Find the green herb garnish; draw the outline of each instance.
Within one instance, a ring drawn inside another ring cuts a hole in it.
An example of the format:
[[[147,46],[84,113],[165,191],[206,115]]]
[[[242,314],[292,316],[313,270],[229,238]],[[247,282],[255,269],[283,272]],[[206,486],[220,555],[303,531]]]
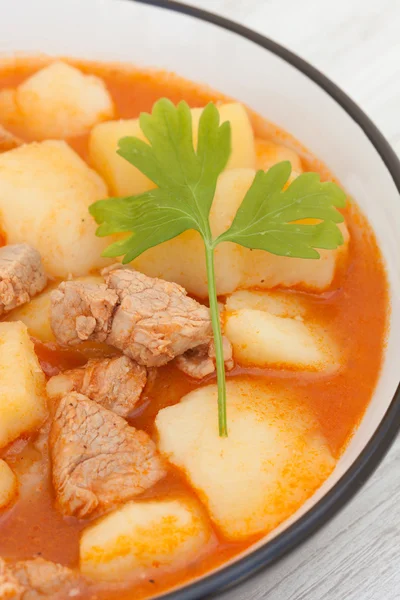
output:
[[[334,249],[343,243],[342,233],[336,224],[344,220],[336,208],[345,206],[345,193],[332,182],[321,183],[318,174],[306,173],[299,176],[283,191],[291,173],[291,164],[286,161],[277,164],[266,172],[258,171],[229,229],[214,240],[208,220],[218,177],[227,164],[231,151],[230,122],[219,123],[219,111],[212,102],[203,111],[199,122],[197,150],[193,147],[191,111],[186,102],[180,102],[176,107],[168,99],[161,99],[154,104],[152,114],[141,113],[140,126],[149,144],[131,136],[120,140],[117,152],[159,187],[136,196],[101,200],[91,205],[89,209],[98,224],[97,235],[102,236],[130,231],[130,236],[109,246],[103,256],[114,257],[124,255],[123,263],[129,263],[148,249],[175,237],[187,230],[193,229],[199,232],[204,242],[207,272],[210,310],[215,344],[218,387],[218,415],[220,436],[227,436],[226,396],[225,371],[214,267],[214,250],[219,243],[229,241],[254,249],[261,249],[279,255],[303,258],[320,258],[317,249]],[[309,218],[320,220],[316,225],[297,222]]]

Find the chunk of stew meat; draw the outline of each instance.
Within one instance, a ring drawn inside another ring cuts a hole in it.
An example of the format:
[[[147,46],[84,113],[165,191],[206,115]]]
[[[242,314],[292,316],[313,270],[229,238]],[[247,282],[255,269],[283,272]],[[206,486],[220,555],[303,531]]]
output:
[[[38,600],[42,598],[60,599],[65,597],[73,591],[76,596],[83,586],[83,581],[70,569],[58,564],[38,558],[32,560],[20,561],[14,564],[7,564],[0,557],[0,600]]]
[[[81,394],[72,391],[59,401],[55,413],[49,438],[52,467],[53,482],[58,507],[63,514],[83,518],[87,517],[96,511],[97,516],[114,505],[125,502],[149,488],[165,475],[165,468],[153,442],[146,433],[129,426],[122,418]]]
[[[181,371],[193,378],[197,379],[201,379],[215,372],[216,368],[216,358],[214,341],[212,340],[209,344],[205,344],[189,350],[176,358],[175,364]],[[231,370],[234,366],[232,345],[227,337],[223,336],[223,351],[226,371]]]
[[[17,244],[0,247],[0,316],[5,313],[21,305],[30,301],[30,299],[45,288],[47,281],[47,277],[42,264],[41,257],[37,250],[27,244]]]
[[[147,379],[147,371],[145,367],[136,363],[126,356],[89,360],[85,366],[67,371],[50,379],[47,385],[48,395],[52,398],[60,398],[72,391],[81,393],[122,417],[127,417],[139,400]]]
[[[136,271],[118,266],[105,271],[105,285],[97,285],[80,282],[64,282],[52,293],[51,322],[52,328],[58,341],[64,344],[76,344],[84,340],[106,341],[140,364],[150,367],[163,365],[192,348],[209,343],[212,337],[212,327],[208,308],[189,297],[184,289],[177,284],[150,277]]]

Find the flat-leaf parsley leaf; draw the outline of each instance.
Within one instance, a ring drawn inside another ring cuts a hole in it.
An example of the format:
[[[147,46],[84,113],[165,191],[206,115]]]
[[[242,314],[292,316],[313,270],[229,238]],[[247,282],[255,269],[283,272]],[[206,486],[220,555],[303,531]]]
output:
[[[220,436],[227,436],[226,388],[221,325],[218,307],[214,263],[214,250],[219,243],[227,241],[285,256],[305,258],[320,258],[317,249],[334,249],[344,242],[337,224],[344,220],[337,208],[345,206],[345,193],[332,182],[321,183],[318,174],[306,173],[299,176],[287,187],[291,171],[290,162],[280,162],[266,172],[258,171],[229,229],[214,240],[208,220],[219,174],[224,170],[231,152],[231,131],[229,122],[220,123],[218,108],[211,102],[204,108],[199,122],[197,149],[193,145],[192,118],[189,106],[183,101],[176,106],[166,99],[161,99],[155,103],[151,114],[140,114],[140,126],[148,143],[133,137],[122,138],[119,142],[118,153],[156,184],[157,188],[139,195],[123,198],[110,198],[93,203],[89,209],[98,224],[97,235],[102,236],[126,232],[129,236],[110,245],[104,252],[104,256],[124,256],[123,263],[128,263],[148,249],[175,237],[189,229],[199,231],[204,243],[208,281],[209,301],[215,346],[218,387],[218,415]],[[303,222],[312,218],[312,223]]]

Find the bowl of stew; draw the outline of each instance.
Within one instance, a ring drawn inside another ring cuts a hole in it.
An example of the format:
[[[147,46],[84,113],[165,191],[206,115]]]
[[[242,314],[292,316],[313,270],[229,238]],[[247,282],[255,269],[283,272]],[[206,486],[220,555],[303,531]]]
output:
[[[81,3],[38,0],[14,4],[0,0],[0,487],[0,599],[49,598],[143,599],[147,598],[198,599],[227,587],[282,558],[324,524],[351,498],[377,466],[398,432],[400,421],[398,352],[400,324],[400,163],[390,147],[362,110],[320,72],[275,42],[223,18],[176,2],[88,1]]]

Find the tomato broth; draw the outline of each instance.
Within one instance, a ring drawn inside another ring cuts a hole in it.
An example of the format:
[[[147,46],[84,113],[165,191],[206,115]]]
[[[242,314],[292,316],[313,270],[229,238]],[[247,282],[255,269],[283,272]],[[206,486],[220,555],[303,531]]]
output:
[[[334,457],[340,456],[363,415],[374,391],[379,375],[384,350],[388,308],[388,287],[381,255],[372,229],[355,203],[350,200],[343,212],[351,236],[347,261],[339,270],[329,290],[322,293],[301,292],[308,301],[308,320],[326,323],[341,352],[343,366],[336,373],[307,372],[280,368],[235,367],[227,376],[262,380],[272,390],[284,390],[294,394],[311,409],[318,420]],[[40,556],[73,568],[78,568],[79,536],[88,523],[74,518],[64,518],[55,509],[45,440],[37,433],[11,445],[0,453],[21,478],[25,491],[11,509],[0,514],[0,556],[13,561]],[[116,105],[117,118],[135,118],[143,111],[148,111],[159,97],[168,97],[175,103],[183,98],[191,107],[204,106],[207,102],[227,100],[222,94],[165,72],[143,71],[122,65],[78,63],[70,61],[86,72],[95,74],[103,78]],[[227,540],[215,529],[212,541],[194,563],[151,579],[130,583],[96,585],[90,588],[86,598],[110,599],[146,598],[202,575],[236,556],[262,536],[256,536],[239,543]],[[200,385],[170,363],[159,369],[156,377],[148,382],[139,404],[130,416],[129,423],[155,436],[154,419],[160,409],[178,402],[182,396]],[[102,356],[103,349],[71,350],[36,341],[36,352],[47,376],[84,364],[89,356]],[[318,170],[324,180],[332,178],[326,166],[312,156],[288,134],[253,114],[252,121],[256,136],[278,140],[300,153],[305,170]],[[180,472],[172,467],[167,477],[145,493],[144,498],[186,495],[196,496]],[[0,89],[17,85],[47,60],[19,59],[0,68]],[[87,135],[67,139],[68,143],[88,162],[88,139]],[[12,132],[27,141],[31,141],[23,128],[15,126]],[[216,380],[214,376],[209,376],[199,384],[204,385]]]

